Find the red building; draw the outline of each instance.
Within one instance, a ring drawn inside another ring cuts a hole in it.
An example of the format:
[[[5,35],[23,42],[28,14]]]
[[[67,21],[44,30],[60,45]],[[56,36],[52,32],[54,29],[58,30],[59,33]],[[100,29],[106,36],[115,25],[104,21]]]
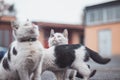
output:
[[[16,19],[15,17],[5,16],[1,16],[0,19],[0,46],[7,47],[8,47],[11,42],[13,39],[12,33],[11,26],[10,22]]]
[[[82,43],[83,45],[83,36],[84,38],[83,33],[84,31],[82,26],[80,25],[66,24],[55,23],[41,22],[35,22],[35,24],[37,24],[40,28],[40,40],[45,47],[48,47],[48,40],[50,33],[51,29],[54,29],[56,33],[57,32],[63,32],[64,29],[67,29],[68,31],[68,33],[69,43],[72,44]]]
[[[33,22],[38,25],[40,29],[40,37],[39,39],[44,46],[44,47],[48,47],[48,43],[46,42],[48,42],[48,38],[50,34],[50,30],[53,29],[56,31],[54,32],[63,32],[64,29],[68,29],[69,37],[68,35],[69,39],[69,42],[70,44],[83,43],[83,33],[84,31],[82,26],[80,25],[64,24],[55,23],[39,22]],[[10,22],[14,20],[16,20],[16,19],[15,17],[5,16],[1,16],[0,19],[0,46],[7,47],[8,47],[8,46],[13,40],[13,38],[11,26]]]

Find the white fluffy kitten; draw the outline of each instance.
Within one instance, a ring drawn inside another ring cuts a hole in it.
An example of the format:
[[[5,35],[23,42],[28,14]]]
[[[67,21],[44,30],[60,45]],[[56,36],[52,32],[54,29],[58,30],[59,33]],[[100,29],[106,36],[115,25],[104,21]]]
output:
[[[33,79],[34,80],[40,80],[41,66],[40,60],[41,61],[42,61],[43,55],[43,47],[39,41],[38,39],[39,35],[39,31],[38,26],[35,25],[28,21],[26,22],[22,24],[21,24],[18,22],[13,22],[12,25],[13,32],[15,39],[15,40],[11,45],[8,51],[3,58],[0,64],[0,80],[30,80],[30,77],[33,72],[35,75]]]

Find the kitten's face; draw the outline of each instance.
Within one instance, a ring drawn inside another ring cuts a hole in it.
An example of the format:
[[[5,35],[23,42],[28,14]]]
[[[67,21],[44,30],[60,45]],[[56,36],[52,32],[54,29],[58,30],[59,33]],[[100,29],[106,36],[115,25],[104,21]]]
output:
[[[39,35],[39,31],[38,26],[37,26],[32,23],[27,21],[28,22],[22,23],[18,22],[14,22],[12,26],[13,30],[14,37],[18,40],[25,38],[37,38]]]
[[[54,33],[54,30],[52,33],[52,30],[48,41],[49,47],[57,45],[68,44],[68,36],[67,35],[68,33],[65,34],[65,32],[61,33]]]

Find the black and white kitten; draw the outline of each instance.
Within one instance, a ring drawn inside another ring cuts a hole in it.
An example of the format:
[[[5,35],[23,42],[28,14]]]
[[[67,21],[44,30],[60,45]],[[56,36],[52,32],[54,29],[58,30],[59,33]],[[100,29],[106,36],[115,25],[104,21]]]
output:
[[[68,44],[68,32],[66,28],[63,32],[63,33],[56,32],[56,34],[53,29],[51,29],[50,36],[48,40],[49,47],[54,46],[65,44]]]
[[[63,33],[59,33],[59,32],[57,32],[55,33],[53,29],[51,29],[50,36],[48,40],[48,43],[50,48],[51,46],[62,45],[62,44],[68,44],[68,32],[67,29],[64,29]],[[69,80],[70,79],[70,80],[75,80],[75,77],[78,77],[78,78],[83,78],[83,76],[81,74],[79,74],[76,72],[76,70],[68,69],[64,71],[64,70],[63,71],[54,71],[55,74],[57,78],[57,80],[66,79],[66,80]],[[91,74],[91,77],[94,76],[96,72],[96,70],[93,70],[93,72],[92,72],[93,74]],[[89,66],[90,67],[90,66]],[[77,73],[77,74],[76,73]]]
[[[64,29],[64,31],[62,33],[58,32],[55,33],[53,29],[51,29],[50,36],[48,40],[49,47],[60,45],[64,44],[68,44],[68,33],[67,29]],[[63,79],[69,80],[69,78],[72,78],[70,80],[73,79],[71,80],[75,80],[76,71],[71,69],[65,69],[67,70],[57,71],[53,71],[57,78],[57,80],[65,80]],[[71,76],[70,74],[71,72]]]
[[[61,71],[59,70],[63,71],[61,70],[72,69],[77,70],[77,72],[81,75],[82,75],[84,80],[88,80],[93,73],[92,72],[89,68],[86,62],[90,59],[88,58],[91,58],[96,62],[100,64],[106,64],[112,59],[106,58],[101,57],[98,53],[92,50],[85,46],[78,44],[67,44],[63,45],[53,46],[45,50],[44,54],[45,54],[43,61],[43,66],[42,71],[44,72],[46,70],[57,71],[57,70]]]
[[[8,51],[3,58],[0,64],[0,80],[30,80],[30,77],[32,73],[35,74],[34,78],[32,79],[36,80],[40,80],[41,67],[41,63],[40,62],[42,61],[43,55],[43,47],[39,41],[38,39],[39,35],[39,31],[38,26],[35,25],[28,21],[24,23],[21,23],[16,21],[12,23],[12,27],[14,36],[15,37],[15,41],[13,41]]]

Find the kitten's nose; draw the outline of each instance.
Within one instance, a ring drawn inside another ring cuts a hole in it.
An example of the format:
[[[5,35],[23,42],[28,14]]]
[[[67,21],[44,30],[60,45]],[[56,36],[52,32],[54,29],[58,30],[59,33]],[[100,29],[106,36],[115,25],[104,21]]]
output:
[[[28,31],[32,34],[34,33],[34,30],[32,30]]]
[[[54,37],[54,40],[56,40],[56,37]]]

